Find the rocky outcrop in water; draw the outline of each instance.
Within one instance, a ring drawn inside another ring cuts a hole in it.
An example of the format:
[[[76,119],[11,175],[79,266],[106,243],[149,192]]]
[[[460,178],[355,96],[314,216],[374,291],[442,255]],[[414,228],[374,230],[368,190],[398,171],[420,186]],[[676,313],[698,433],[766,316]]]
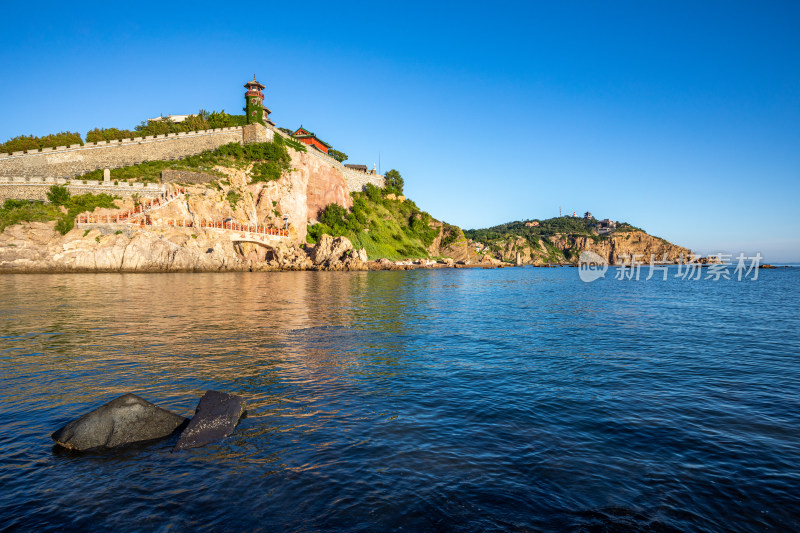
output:
[[[367,255],[364,249],[358,250],[354,250],[351,241],[344,237],[333,237],[324,233],[314,247],[309,249],[309,256],[314,265],[319,269],[330,270],[367,270]]]
[[[182,432],[173,451],[199,447],[221,439],[229,435],[233,432],[241,417],[245,414],[246,408],[244,399],[239,396],[221,392],[209,390],[201,398],[193,418]]]
[[[113,448],[127,444],[164,438],[172,434],[186,422],[185,418],[165,410],[133,394],[128,393],[96,409],[69,423],[51,435],[52,439],[59,445],[71,450],[82,451],[97,448]]]

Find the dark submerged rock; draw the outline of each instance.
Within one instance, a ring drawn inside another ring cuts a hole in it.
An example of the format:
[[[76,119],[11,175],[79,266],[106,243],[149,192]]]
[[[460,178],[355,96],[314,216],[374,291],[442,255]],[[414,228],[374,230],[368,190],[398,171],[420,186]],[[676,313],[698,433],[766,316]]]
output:
[[[196,409],[195,415],[181,434],[173,451],[203,446],[209,443],[223,438],[231,434],[245,412],[245,402],[242,397],[217,391],[209,390],[203,395]]]
[[[132,443],[157,439],[169,436],[186,422],[186,418],[163,409],[134,394],[128,393],[74,420],[52,434],[52,439],[59,445],[72,450],[82,451],[94,448],[112,448]]]

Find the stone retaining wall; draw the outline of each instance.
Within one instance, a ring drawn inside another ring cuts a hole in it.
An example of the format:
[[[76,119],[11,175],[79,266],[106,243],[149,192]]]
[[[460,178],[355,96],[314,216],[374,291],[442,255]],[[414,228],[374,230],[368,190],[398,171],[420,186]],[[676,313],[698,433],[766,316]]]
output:
[[[97,169],[119,168],[148,161],[174,160],[217,148],[232,142],[262,142],[271,140],[275,133],[289,137],[275,128],[258,125],[249,125],[192,132],[183,132],[164,135],[140,137],[118,141],[105,141],[22,152],[0,155],[0,201],[8,198],[31,199],[44,199],[47,189],[57,182],[36,180],[62,180],[75,177]],[[325,161],[341,171],[350,192],[362,190],[368,182],[383,189],[385,182],[383,175],[371,174],[349,169],[333,158],[309,146],[308,153]],[[97,185],[84,186],[70,182],[68,187],[73,194],[108,192],[120,196],[129,196],[135,193],[157,195],[154,189],[141,190],[144,184],[136,183],[130,188],[123,184],[114,189],[113,183],[101,182]],[[214,179],[201,173],[170,171],[184,174],[179,177],[172,177],[164,182],[195,183],[205,183]]]
[[[225,144],[233,142],[242,142],[243,134],[243,127],[232,127],[193,132],[183,132],[164,135],[143,137],[118,141],[103,141],[67,147],[49,148],[9,154],[0,154],[0,177],[61,178],[69,178],[81,175],[94,170],[106,168],[118,168],[132,165],[146,161],[173,160],[215,149]]]
[[[122,197],[128,197],[136,194],[142,197],[158,197],[167,189],[161,185],[135,182],[129,183],[121,182],[117,185],[112,182],[108,182],[88,180],[71,180],[56,178],[9,178],[0,176],[0,204],[7,199],[34,200],[46,200],[48,192],[53,185],[61,185],[66,186],[69,192],[74,195],[79,195],[88,193],[97,194],[104,193]]]
[[[370,183],[382,189],[385,187],[385,180],[384,176],[377,174],[372,174],[342,167],[343,174],[348,187],[351,192],[358,192],[362,191],[366,185]]]

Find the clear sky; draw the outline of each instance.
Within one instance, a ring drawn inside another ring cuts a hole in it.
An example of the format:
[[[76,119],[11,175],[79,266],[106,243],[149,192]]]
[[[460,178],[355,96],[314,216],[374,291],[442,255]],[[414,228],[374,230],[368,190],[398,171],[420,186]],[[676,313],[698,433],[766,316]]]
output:
[[[84,133],[95,127],[132,128],[147,117],[219,109],[241,114],[244,82],[255,76],[266,85],[266,101],[278,126],[294,128],[302,124],[351,157],[350,162],[398,169],[406,180],[406,194],[435,217],[468,229],[513,221],[589,210],[597,217],[626,221],[697,252],[761,252],[769,261],[800,261],[800,4],[796,2],[641,2],[624,2],[324,2],[68,2],[3,5],[0,56],[2,61],[0,141],[22,134],[40,135],[66,130]]]

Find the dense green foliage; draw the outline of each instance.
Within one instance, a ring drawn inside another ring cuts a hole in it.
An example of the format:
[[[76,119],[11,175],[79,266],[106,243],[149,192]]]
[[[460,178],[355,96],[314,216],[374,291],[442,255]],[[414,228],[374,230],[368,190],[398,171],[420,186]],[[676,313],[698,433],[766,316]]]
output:
[[[443,249],[453,244],[463,236],[463,234],[459,227],[451,225],[447,223],[443,223],[443,234],[440,246]]]
[[[275,136],[274,142],[268,143],[254,143],[243,146],[235,142],[224,145],[215,150],[204,152],[175,161],[153,161],[111,170],[111,180],[117,182],[123,181],[160,182],[161,171],[165,169],[188,170],[224,176],[213,169],[215,165],[242,168],[253,162],[252,182],[278,180],[284,171],[290,170],[290,158],[286,145],[286,141],[279,136]],[[102,180],[103,170],[95,170],[77,178],[87,180]]]
[[[251,143],[244,146],[238,143],[229,143],[210,153],[217,157],[230,159],[240,165],[244,163],[253,163],[251,182],[265,182],[279,179],[284,172],[290,169],[290,157],[284,141],[281,136],[275,136],[273,142],[263,143]]]
[[[394,169],[388,170],[385,175],[385,187],[384,189],[386,193],[392,193],[398,195],[403,195],[404,180],[403,179],[398,171]]]
[[[243,126],[247,124],[247,117],[244,115],[230,115],[223,110],[219,111],[213,111],[209,114],[201,109],[200,114],[208,123],[209,128],[219,128],[228,127]]]
[[[307,148],[306,145],[292,138],[282,138],[283,143],[288,147],[290,147],[299,152],[307,152]]]
[[[242,126],[247,123],[246,115],[228,115],[224,110],[208,112],[202,109],[196,115],[191,115],[181,122],[176,123],[169,119],[141,122],[134,130],[113,128],[96,128],[86,133],[86,142],[95,142],[128,139],[132,138],[181,132],[198,131],[216,128]],[[0,153],[11,153],[17,151],[35,150],[47,147],[67,146],[84,143],[79,133],[69,132],[62,132],[41,137],[29,136],[18,136],[0,145]]]
[[[342,162],[348,159],[348,157],[346,153],[331,148],[330,150],[329,148],[328,155],[329,155],[335,159],[340,162]]]
[[[567,260],[574,260],[579,252],[577,248],[561,250],[552,244],[551,239],[555,234],[573,236],[586,236],[597,242],[608,240],[608,235],[597,235],[594,230],[597,219],[587,220],[583,218],[564,216],[539,221],[539,226],[526,227],[526,221],[516,221],[488,228],[467,230],[463,233],[469,238],[487,245],[491,251],[499,251],[505,243],[520,237],[525,238],[533,247],[542,244],[546,250],[546,260],[552,262],[560,262],[562,257]],[[622,233],[633,231],[644,231],[621,221],[617,226],[616,233]]]
[[[74,227],[74,220],[77,215],[86,211],[92,212],[96,208],[114,208],[114,197],[107,194],[92,195],[91,193],[72,197],[65,187],[53,185],[47,195],[51,203],[35,202],[24,200],[6,200],[0,210],[0,231],[4,230],[6,226],[24,222],[57,220],[55,229],[64,235]],[[60,207],[66,208],[67,212],[63,213]]]
[[[538,221],[540,225],[531,227],[526,226],[526,221],[517,221],[482,229],[465,230],[465,235],[473,240],[486,243],[511,237],[523,237],[534,243],[539,241],[541,237],[551,236],[557,234],[582,235],[592,235],[591,221],[574,217],[556,217],[549,219]]]
[[[60,146],[69,146],[73,144],[83,144],[80,134],[72,132],[61,132],[57,134],[50,134],[42,137],[28,136],[19,136],[11,139],[0,145],[0,153],[12,153],[18,151],[37,150],[43,148],[54,148]]]
[[[74,227],[74,220],[77,215],[84,212],[92,212],[97,208],[116,208],[114,201],[115,197],[104,193],[96,195],[89,193],[81,195],[68,197],[65,202],[60,204],[67,208],[67,213],[60,216],[56,224],[55,229],[64,235]],[[67,190],[63,187],[53,186],[48,194],[48,198],[53,197],[63,201],[63,193],[56,190],[61,189]]]
[[[46,195],[49,202],[54,205],[59,206],[65,206],[69,203],[71,196],[67,188],[63,186],[54,185],[49,190]]]
[[[434,241],[439,232],[439,228],[428,213],[422,211],[411,201],[402,202],[386,199],[383,190],[368,184],[364,192],[352,193],[354,205],[350,211],[336,204],[330,204],[319,214],[319,223],[309,227],[309,241],[315,242],[324,234],[348,237],[356,249],[365,248],[370,259],[384,258],[397,259],[429,257],[427,249]]]
[[[16,200],[10,199],[5,201],[2,207],[0,207],[0,233],[8,226],[23,222],[40,222],[58,219],[62,214],[56,205],[48,205],[41,201],[33,202],[25,200]]]
[[[210,129],[246,125],[246,119],[245,115],[230,115],[223,110],[218,112],[214,111],[210,113],[201,109],[196,115],[191,115],[181,122],[176,123],[167,118],[160,120],[143,122],[133,130],[110,128],[96,128],[86,133],[86,142],[92,142],[130,139],[140,137],[182,132],[199,131]]]

